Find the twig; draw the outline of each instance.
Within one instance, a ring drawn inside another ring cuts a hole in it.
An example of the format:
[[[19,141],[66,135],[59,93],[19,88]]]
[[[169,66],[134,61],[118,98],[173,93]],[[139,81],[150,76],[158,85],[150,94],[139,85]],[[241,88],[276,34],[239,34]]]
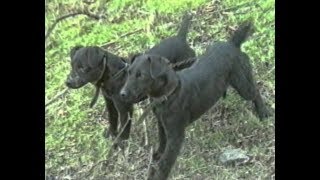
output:
[[[93,1],[87,0],[83,0],[83,3],[90,5],[96,2],[96,0],[91,0]]]
[[[87,173],[82,176],[80,175],[79,179],[83,179],[84,177],[89,178],[87,177],[91,174],[90,171],[91,171],[96,167],[102,163],[107,161],[107,159],[99,161],[96,163],[88,170],[89,172],[88,173],[90,174],[87,174]],[[115,153],[114,156],[117,156],[118,155],[120,151],[119,151]],[[80,173],[84,172],[85,173],[83,169],[77,172]]]
[[[145,29],[141,28],[136,30],[135,30],[131,32],[129,32],[119,36],[119,38],[117,40],[111,41],[107,43],[100,45],[100,47],[105,49],[106,48],[118,42],[120,38],[121,38],[132,35],[133,34],[140,32],[144,30]],[[165,26],[165,28],[170,28],[176,26],[177,24],[168,23],[161,26]]]
[[[268,74],[273,73],[271,72],[275,70],[275,66],[274,65],[272,69],[271,67],[271,71],[270,69],[266,74]]]
[[[265,78],[271,73],[275,70],[275,66],[272,67],[274,68],[272,68],[266,73],[262,76],[263,80]]]
[[[147,123],[145,119],[143,119],[143,124],[144,138],[145,136],[144,141],[145,139],[144,144],[146,146],[148,146],[149,142],[148,134],[147,127]],[[142,107],[140,107],[139,110],[139,114],[140,116],[144,113],[140,111],[142,111]]]
[[[147,171],[146,178],[144,179],[148,179],[148,175],[151,167],[152,161],[153,151],[153,147],[151,147],[150,150],[149,156],[149,160],[148,167],[146,173]]]
[[[142,28],[135,30],[131,32],[126,33],[120,36],[119,37],[118,39],[104,44],[103,45],[99,45],[101,46],[99,47],[106,48],[114,44],[121,38],[132,35],[133,34],[134,34],[143,30],[143,28]]]
[[[148,146],[149,143],[148,138],[147,125],[147,123],[145,119],[143,121],[143,125],[145,137],[145,146]]]
[[[67,93],[69,89],[70,88],[66,88],[58,94],[50,100],[45,104],[45,107],[49,106],[51,104],[60,97]]]
[[[254,5],[258,5],[258,3],[251,1],[253,2],[249,2],[238,5],[228,8],[218,10],[214,11],[212,11],[212,15],[213,14],[219,13],[226,12],[233,10],[236,10],[243,7],[248,5],[249,6]],[[206,20],[213,18],[210,16],[206,17],[203,19]]]
[[[45,37],[45,42],[49,36],[52,32],[56,25],[61,21],[67,18],[72,17],[79,15],[85,15],[89,17],[97,20],[102,19],[105,17],[94,14],[90,12],[88,11],[90,10],[79,10],[79,11],[65,15],[61,16],[62,17],[57,18],[50,28],[48,29],[46,34]]]
[[[258,3],[254,1],[250,1],[252,2],[243,3],[232,7],[216,11],[212,12],[215,13],[224,12],[229,11],[236,10],[245,6],[249,5],[249,6],[258,4]]]

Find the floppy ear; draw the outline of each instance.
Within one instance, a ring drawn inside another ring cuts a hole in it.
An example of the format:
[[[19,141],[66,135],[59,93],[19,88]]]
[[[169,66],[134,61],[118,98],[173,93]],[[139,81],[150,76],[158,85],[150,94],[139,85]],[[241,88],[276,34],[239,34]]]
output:
[[[72,59],[76,52],[77,51],[83,47],[82,45],[78,45],[74,47],[70,50],[70,58]]]
[[[164,74],[169,67],[168,68],[168,63],[169,61],[165,58],[156,58],[148,56],[147,59],[149,61],[150,65],[150,74],[153,79],[155,79],[163,75],[164,75]]]
[[[104,52],[101,48],[97,47],[92,47],[87,49],[87,53],[85,54],[87,54],[88,62],[89,66],[95,68],[93,67],[97,67],[104,61],[104,58],[108,58],[107,57],[107,53]],[[105,60],[106,61],[108,59]]]
[[[133,57],[132,55],[129,61],[130,65],[131,64],[134,62],[135,58],[143,54],[139,53],[136,53],[138,54],[134,54]]]

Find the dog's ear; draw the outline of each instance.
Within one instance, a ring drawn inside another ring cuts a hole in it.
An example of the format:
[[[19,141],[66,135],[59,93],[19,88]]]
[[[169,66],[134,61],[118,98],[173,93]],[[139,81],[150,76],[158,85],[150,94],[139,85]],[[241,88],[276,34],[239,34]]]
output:
[[[84,47],[82,45],[78,45],[74,47],[70,50],[70,58],[72,59],[76,52],[77,51],[82,48]]]
[[[89,66],[94,67],[98,67],[104,60],[104,58],[107,58],[107,53],[104,52],[103,49],[102,49],[98,47],[91,47],[93,48],[88,48],[87,55],[88,60],[89,60],[88,62]]]
[[[147,59],[149,61],[150,65],[150,74],[153,79],[155,79],[161,76],[166,72],[167,68],[169,68],[168,65],[169,61],[165,58],[161,57],[157,58],[158,57],[152,57],[148,56]]]
[[[137,54],[132,55],[129,61],[130,64],[132,64],[136,58],[137,57],[141,55],[141,53],[137,53]]]

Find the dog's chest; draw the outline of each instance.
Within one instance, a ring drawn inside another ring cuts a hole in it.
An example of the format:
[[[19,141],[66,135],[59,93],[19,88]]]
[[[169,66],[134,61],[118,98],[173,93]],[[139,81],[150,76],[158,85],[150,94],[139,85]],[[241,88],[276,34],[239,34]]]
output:
[[[112,97],[119,94],[121,86],[120,84],[119,86],[119,83],[115,81],[107,81],[109,82],[104,82],[101,86],[102,93],[103,92],[107,95],[105,96]]]
[[[166,110],[158,107],[154,107],[156,108],[153,108],[153,112],[158,116],[163,116],[163,115],[165,111]]]
[[[111,98],[114,94],[114,90],[111,88],[107,86],[103,85],[101,88],[101,90],[104,96],[109,97],[107,98]]]
[[[173,111],[170,105],[169,107],[169,105],[165,103],[162,103],[157,105],[153,108],[153,112],[154,112],[156,116],[160,118],[160,120],[164,120],[170,116],[171,116],[176,113],[174,109]]]
[[[158,107],[154,108],[153,107],[153,112],[157,118],[159,122],[160,121],[163,123],[166,118],[166,114],[165,113],[164,114],[165,110]]]

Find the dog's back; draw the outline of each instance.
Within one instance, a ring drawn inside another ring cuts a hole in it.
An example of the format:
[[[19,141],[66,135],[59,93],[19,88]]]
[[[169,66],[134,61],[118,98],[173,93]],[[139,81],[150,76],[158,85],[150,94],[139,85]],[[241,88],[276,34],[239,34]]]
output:
[[[241,54],[240,47],[247,37],[249,33],[248,33],[251,27],[251,24],[245,23],[239,28],[229,40],[228,42],[217,42],[212,45],[208,47],[204,55],[200,57],[198,61],[190,68],[178,72],[182,83],[186,84],[184,91],[183,96],[193,96],[197,98],[189,98],[190,102],[186,102],[181,104],[188,104],[191,106],[190,109],[193,113],[196,119],[200,115],[206,111],[221,97],[228,85],[229,72],[231,72],[235,61],[238,61]],[[212,91],[216,91],[213,93]]]
[[[189,30],[190,22],[191,24],[192,15],[188,13],[186,13],[183,18],[180,29],[176,36],[171,37],[163,40],[157,45],[152,48],[148,51],[145,53],[148,54],[161,56],[167,58],[170,62],[175,63],[184,60],[188,58],[195,57],[195,51],[191,49],[186,40],[187,38],[187,34]]]
[[[232,68],[232,61],[237,61],[240,54],[242,53],[240,49],[241,45],[249,35],[252,29],[252,25],[250,21],[244,23],[238,28],[227,42],[218,42],[214,43],[207,48],[206,51],[192,67],[188,69],[183,70],[183,71],[179,73],[183,76],[188,76],[189,79],[194,78],[200,78],[192,81],[198,82],[202,79],[214,79],[213,75],[216,76],[220,76],[229,69]],[[195,70],[196,69],[201,69],[201,71]]]

